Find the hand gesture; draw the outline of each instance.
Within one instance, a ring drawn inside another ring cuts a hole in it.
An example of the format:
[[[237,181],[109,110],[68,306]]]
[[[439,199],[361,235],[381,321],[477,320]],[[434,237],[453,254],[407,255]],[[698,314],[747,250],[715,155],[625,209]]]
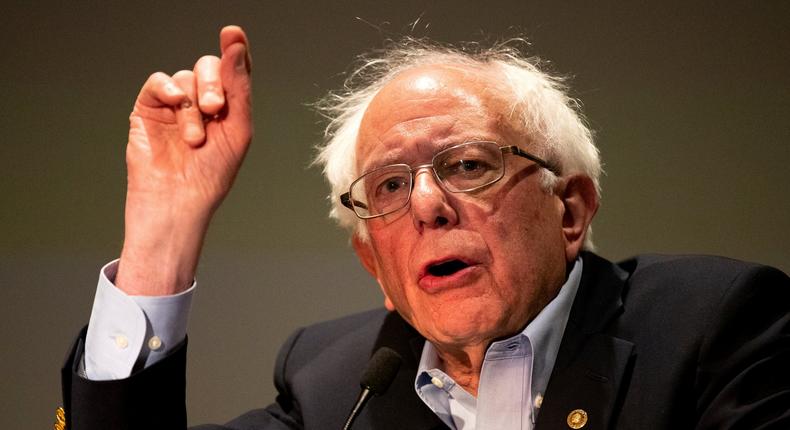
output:
[[[191,70],[182,70],[171,76],[158,72],[151,75],[142,87],[130,116],[130,129],[126,155],[128,174],[124,246],[115,285],[130,294],[149,295],[171,294],[187,288],[193,279],[203,240],[212,214],[230,190],[252,137],[250,60],[247,39],[241,27],[230,26],[222,29],[220,35],[221,57],[207,55],[200,58]]]

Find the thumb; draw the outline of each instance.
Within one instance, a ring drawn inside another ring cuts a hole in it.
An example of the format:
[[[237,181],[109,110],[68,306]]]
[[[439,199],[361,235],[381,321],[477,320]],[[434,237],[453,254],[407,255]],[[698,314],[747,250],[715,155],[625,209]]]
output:
[[[236,43],[241,43],[249,47],[249,43],[246,35],[244,31],[240,26],[230,25],[223,28],[220,32],[220,45],[221,53],[224,54],[227,48]],[[246,60],[250,63],[249,56]],[[249,70],[249,64],[248,65],[248,72]]]
[[[251,133],[251,81],[249,56],[246,43],[236,42],[228,46],[224,47],[221,59],[220,70],[221,79],[226,99],[227,116],[223,119],[226,124],[237,130],[247,130]]]

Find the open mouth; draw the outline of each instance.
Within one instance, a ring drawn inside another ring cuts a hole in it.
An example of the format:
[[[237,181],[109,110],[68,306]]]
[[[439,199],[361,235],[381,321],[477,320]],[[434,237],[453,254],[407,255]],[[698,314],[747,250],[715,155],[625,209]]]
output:
[[[438,277],[449,276],[469,266],[466,262],[460,261],[462,260],[453,259],[429,266],[427,270],[427,274]]]

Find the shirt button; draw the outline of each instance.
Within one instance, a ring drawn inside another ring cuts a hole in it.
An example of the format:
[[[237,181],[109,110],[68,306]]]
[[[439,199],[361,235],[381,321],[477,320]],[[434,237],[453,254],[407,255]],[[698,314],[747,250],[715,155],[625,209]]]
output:
[[[157,336],[154,336],[150,338],[148,342],[148,346],[151,350],[155,351],[159,349],[162,345],[162,343],[161,339]]]
[[[534,401],[534,405],[536,408],[540,408],[542,405],[543,400],[543,396],[540,394],[538,394],[535,399]]]
[[[126,349],[128,346],[128,338],[124,335],[116,335],[115,340],[116,346],[120,349]]]
[[[436,377],[432,377],[430,382],[438,388],[443,388],[444,384],[440,379]]]

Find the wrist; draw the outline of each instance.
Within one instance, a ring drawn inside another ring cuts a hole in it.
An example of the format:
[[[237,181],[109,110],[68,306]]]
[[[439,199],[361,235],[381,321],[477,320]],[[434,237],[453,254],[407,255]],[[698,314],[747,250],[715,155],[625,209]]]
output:
[[[175,294],[185,290],[192,284],[210,217],[206,211],[173,210],[169,207],[155,210],[148,205],[144,211],[137,210],[127,202],[125,237],[116,279],[116,286],[128,294],[149,296]]]

